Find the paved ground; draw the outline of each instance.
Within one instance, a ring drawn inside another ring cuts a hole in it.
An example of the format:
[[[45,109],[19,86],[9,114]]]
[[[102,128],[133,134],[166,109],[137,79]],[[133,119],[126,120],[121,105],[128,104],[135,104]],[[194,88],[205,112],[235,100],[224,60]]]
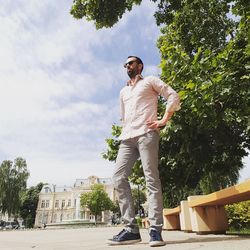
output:
[[[113,249],[116,250],[155,249],[148,246],[148,241],[149,239],[147,229],[141,229],[142,242],[134,245],[120,246],[108,246],[105,241],[118,232],[122,228],[118,227],[100,227],[96,228],[87,228],[65,229],[26,230],[12,231],[0,231],[0,250],[27,250],[31,249],[38,250],[98,250],[109,250]],[[187,233],[176,231],[163,231],[163,237],[167,244],[166,246],[157,249],[170,250],[194,250],[198,249],[207,250],[250,250],[250,236],[244,237],[225,235],[197,235],[194,233]]]

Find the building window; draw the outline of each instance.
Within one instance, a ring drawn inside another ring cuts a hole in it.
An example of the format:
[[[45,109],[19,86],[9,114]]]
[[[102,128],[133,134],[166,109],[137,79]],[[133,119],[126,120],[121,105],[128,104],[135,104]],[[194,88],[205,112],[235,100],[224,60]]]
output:
[[[69,198],[68,203],[68,205],[66,206],[71,207],[71,200]]]
[[[45,189],[45,193],[49,193],[49,187],[46,187]]]
[[[62,208],[65,207],[65,200],[62,200],[62,205],[61,206]]]
[[[55,203],[55,208],[59,208],[59,200],[56,200]]]
[[[45,200],[42,200],[41,204],[41,208],[45,208]]]
[[[75,198],[74,200],[74,207],[76,207],[76,204],[77,200]]]
[[[46,200],[45,207],[48,208],[49,208],[49,200]]]

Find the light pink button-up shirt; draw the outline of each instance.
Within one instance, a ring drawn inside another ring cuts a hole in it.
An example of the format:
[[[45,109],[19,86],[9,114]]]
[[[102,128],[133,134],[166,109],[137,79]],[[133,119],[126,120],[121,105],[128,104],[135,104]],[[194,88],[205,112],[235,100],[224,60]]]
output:
[[[150,131],[150,130],[146,124],[147,119],[152,121],[157,120],[157,114],[158,96],[160,95],[166,99],[167,99],[167,103],[166,110],[170,112],[176,111],[180,109],[180,102],[178,94],[169,86],[157,77],[151,76],[147,76],[149,77],[142,78],[133,85],[128,85],[123,88],[120,92],[120,108],[122,124],[122,132],[119,138],[120,140],[124,140],[142,135]]]

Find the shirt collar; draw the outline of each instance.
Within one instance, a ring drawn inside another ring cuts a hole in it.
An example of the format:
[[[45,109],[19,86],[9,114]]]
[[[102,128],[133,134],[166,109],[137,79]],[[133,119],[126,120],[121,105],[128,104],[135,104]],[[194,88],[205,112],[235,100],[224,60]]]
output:
[[[143,76],[140,74],[139,74],[135,76],[135,80],[133,84],[131,80],[131,79],[127,82],[127,86],[132,86],[136,85],[137,82],[143,79]]]

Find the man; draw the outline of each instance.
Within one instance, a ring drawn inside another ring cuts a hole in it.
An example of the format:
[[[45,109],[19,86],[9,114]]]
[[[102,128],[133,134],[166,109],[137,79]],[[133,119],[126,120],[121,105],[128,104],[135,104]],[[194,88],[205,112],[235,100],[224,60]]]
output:
[[[148,217],[150,224],[149,234],[150,236],[149,246],[161,246],[165,245],[161,235],[163,220],[163,205],[162,192],[158,168],[159,128],[164,127],[175,111],[180,109],[179,95],[173,89],[158,78],[151,76],[143,78],[141,74],[143,67],[143,62],[138,56],[129,56],[124,65],[130,78],[126,86],[120,91],[120,103],[122,126],[122,132],[119,138],[121,141],[116,161],[116,165],[113,177],[114,186],[116,191],[123,220],[126,222],[126,226],[119,234],[114,236],[113,239],[108,240],[108,244],[113,245],[131,244],[142,241],[135,218],[135,211],[133,206],[131,190],[128,180],[129,175],[131,174],[134,163],[140,157],[146,181],[148,203],[149,205]],[[157,107],[159,94],[167,100],[167,105],[163,118],[158,121],[157,114]]]

